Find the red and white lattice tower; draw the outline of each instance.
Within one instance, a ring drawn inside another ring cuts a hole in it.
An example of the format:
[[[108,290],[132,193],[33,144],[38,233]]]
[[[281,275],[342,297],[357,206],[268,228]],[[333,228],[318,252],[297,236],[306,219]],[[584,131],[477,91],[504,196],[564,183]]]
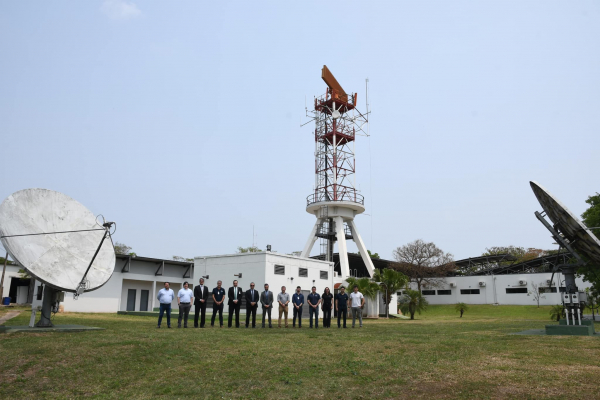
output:
[[[348,261],[346,239],[351,239],[356,243],[369,274],[373,275],[374,267],[354,221],[355,216],[365,211],[363,196],[356,190],[355,173],[355,140],[357,135],[367,135],[368,113],[363,114],[356,109],[357,94],[346,94],[330,71],[324,66],[322,70],[322,78],[328,86],[326,93],[314,100],[314,110],[307,110],[307,115],[315,121],[315,183],[314,192],[308,196],[306,211],[315,215],[317,219],[302,253],[302,257],[308,257],[318,237],[324,240],[322,253],[327,261],[332,261],[333,245],[337,241],[340,260],[341,278],[344,279],[351,275]]]

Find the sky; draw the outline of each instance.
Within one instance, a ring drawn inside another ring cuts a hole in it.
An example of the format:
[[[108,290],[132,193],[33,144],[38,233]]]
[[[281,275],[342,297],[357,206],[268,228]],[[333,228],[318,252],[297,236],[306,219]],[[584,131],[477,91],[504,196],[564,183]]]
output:
[[[587,207],[586,198],[600,191],[600,73],[600,3],[591,1],[424,1],[268,2],[128,1],[118,0],[0,3],[0,200],[21,189],[38,187],[61,191],[118,224],[114,240],[128,244],[140,256],[163,258],[227,254],[251,245],[286,253],[302,250],[316,218],[304,210],[314,184],[314,127],[305,116],[305,106],[327,89],[319,74],[326,64],[347,92],[357,92],[359,108],[365,109],[365,79],[369,79],[370,136],[356,139],[356,181],[365,199],[366,213],[355,220],[368,249],[390,260],[394,249],[417,239],[432,242],[458,259],[477,256],[491,246],[557,247],[533,214],[541,209],[528,183],[537,180],[579,216]]]

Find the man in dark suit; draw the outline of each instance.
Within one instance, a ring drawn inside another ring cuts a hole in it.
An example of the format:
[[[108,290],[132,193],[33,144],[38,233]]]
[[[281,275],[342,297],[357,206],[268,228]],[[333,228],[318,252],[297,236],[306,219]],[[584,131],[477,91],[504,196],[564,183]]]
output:
[[[234,279],[233,283],[233,287],[230,287],[228,295],[229,299],[228,304],[229,308],[228,323],[228,327],[231,328],[233,315],[235,312],[235,322],[236,328],[240,328],[239,320],[239,316],[242,300],[243,293],[242,289],[238,285],[238,281]]]
[[[258,305],[259,297],[259,292],[255,289],[255,285],[253,281],[250,285],[250,290],[246,291],[245,295],[246,303],[246,322],[245,327],[248,328],[249,326],[250,314],[252,314],[252,328],[255,328],[256,322],[256,314]]]
[[[273,303],[273,293],[269,291],[269,284],[264,284],[265,291],[261,293],[260,300],[262,307],[263,312],[262,321],[262,328],[265,328],[265,317],[268,315],[269,328],[272,328],[271,315],[271,311]]]
[[[205,328],[205,321],[206,307],[208,299],[209,293],[208,287],[204,286],[204,278],[200,278],[199,283],[194,289],[194,304],[195,310],[194,323],[194,327],[198,328],[199,315],[201,312],[200,328]]]

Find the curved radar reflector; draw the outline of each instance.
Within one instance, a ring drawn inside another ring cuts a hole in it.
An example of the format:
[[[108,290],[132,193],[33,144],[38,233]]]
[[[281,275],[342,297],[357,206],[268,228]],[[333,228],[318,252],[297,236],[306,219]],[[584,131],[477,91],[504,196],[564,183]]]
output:
[[[59,192],[43,189],[26,189],[11,194],[0,206],[0,240],[12,258],[37,279],[59,290],[75,293],[85,275],[85,291],[91,291],[99,288],[109,280],[114,270],[116,257],[112,241],[108,236],[98,251],[99,246],[106,232],[102,225],[96,221],[94,214],[77,201]],[[98,253],[87,274],[85,274],[97,250]]]
[[[539,202],[549,218],[575,249],[580,251],[593,260],[596,264],[600,266],[600,242],[584,224],[556,198],[549,192],[535,181],[531,181],[530,185]]]

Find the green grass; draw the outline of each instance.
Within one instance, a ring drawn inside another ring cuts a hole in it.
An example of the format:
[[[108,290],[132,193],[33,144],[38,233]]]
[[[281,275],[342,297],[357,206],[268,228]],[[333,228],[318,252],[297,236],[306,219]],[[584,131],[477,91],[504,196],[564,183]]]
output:
[[[595,337],[521,336],[508,334],[528,329],[542,329],[549,320],[548,307],[512,306],[472,306],[461,319],[451,306],[431,306],[430,310],[415,320],[366,320],[364,329],[288,329],[155,329],[156,318],[124,315],[82,314],[60,314],[55,317],[56,324],[79,324],[103,327],[104,331],[73,333],[21,333],[0,335],[0,398],[58,398],[73,397],[130,398],[166,397],[177,398],[258,398],[271,399],[294,398],[362,398],[366,399],[395,398],[596,398],[598,391],[595,384],[600,368],[600,339]],[[29,313],[24,313],[8,322],[7,326],[28,324]]]

